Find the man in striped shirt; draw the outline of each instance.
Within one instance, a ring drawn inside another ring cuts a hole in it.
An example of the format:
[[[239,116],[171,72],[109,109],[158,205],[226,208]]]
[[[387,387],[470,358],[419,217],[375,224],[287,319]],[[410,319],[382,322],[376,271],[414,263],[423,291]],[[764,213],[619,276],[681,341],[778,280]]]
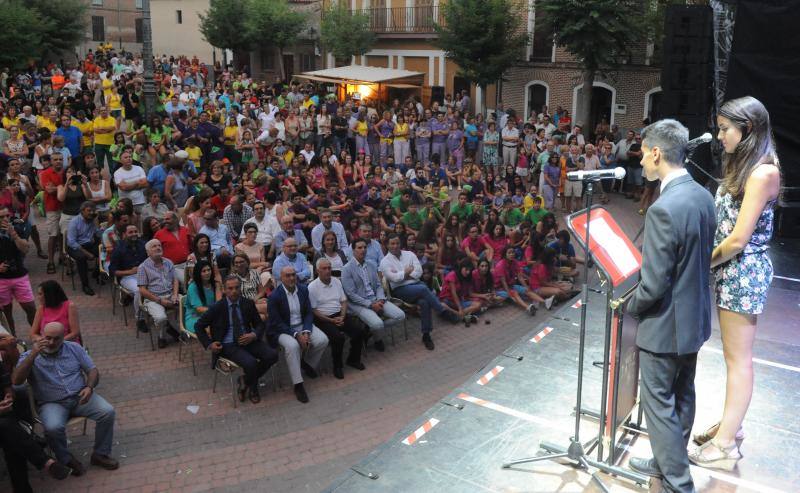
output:
[[[159,329],[158,347],[163,348],[167,346],[166,333],[169,333],[177,342],[179,334],[174,327],[178,326],[177,320],[178,292],[179,285],[172,262],[163,257],[163,250],[160,240],[153,239],[147,242],[145,246],[148,256],[146,260],[140,264],[137,270],[137,283],[143,303],[143,307],[153,320],[155,327]]]

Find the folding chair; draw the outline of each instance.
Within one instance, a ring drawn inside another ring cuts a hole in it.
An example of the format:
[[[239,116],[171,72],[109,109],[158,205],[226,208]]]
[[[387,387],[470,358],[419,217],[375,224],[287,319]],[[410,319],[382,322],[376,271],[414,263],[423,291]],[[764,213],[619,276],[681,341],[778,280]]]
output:
[[[232,361],[225,358],[219,357],[214,368],[215,369],[212,393],[216,393],[217,379],[218,373],[229,377],[231,387],[233,403],[234,403],[234,408],[238,407],[238,401],[236,384],[234,381],[234,374],[238,371],[242,371],[241,367]]]
[[[144,303],[144,299],[140,295],[139,304],[139,309],[141,314],[143,314],[145,322],[148,328],[148,333],[150,340],[151,346],[151,350],[154,351],[156,350],[154,338],[155,323],[149,313],[145,308]],[[137,340],[139,337],[139,331],[137,325],[138,324],[134,324],[135,332]],[[124,312],[124,306],[123,308],[123,314]]]
[[[31,414],[34,422],[30,424],[34,429],[34,433],[37,425],[41,427],[41,435],[44,436],[45,432],[43,422],[42,422],[36,407],[33,390],[29,382],[25,381],[25,386],[28,396],[28,400]],[[82,425],[82,435],[85,436],[87,431],[88,418],[84,417],[76,416],[68,419],[66,426],[67,428],[75,426]],[[19,353],[23,353],[22,349]]]
[[[61,282],[63,283],[67,274],[67,270],[69,270],[69,274],[71,281],[73,291],[76,290],[75,280],[76,270],[76,265],[75,261],[68,253],[66,236],[62,236],[61,251],[63,262],[61,266]]]
[[[179,311],[178,315],[180,331],[179,351],[178,356],[179,363],[182,362],[182,349],[184,345],[186,346],[191,358],[193,373],[195,377],[197,375],[194,352],[192,345],[193,340],[198,341],[196,334],[187,330],[184,325],[184,317],[185,303],[186,295],[180,297],[179,302]]]
[[[113,281],[108,271],[104,265],[102,260],[105,255],[105,251],[104,247],[102,243],[98,247],[98,253],[97,258],[98,266],[99,278],[101,278],[103,284],[108,283],[110,287],[112,302],[113,307],[114,293],[115,291]]]
[[[379,276],[381,280],[382,286],[386,295],[388,300],[400,308],[407,313],[412,310],[416,310],[416,305],[408,303],[399,298],[392,296],[389,283],[385,277]],[[408,341],[407,320],[407,316],[403,321],[403,328],[405,340]],[[395,345],[394,334],[394,327],[390,328],[390,333],[392,340],[392,345]]]

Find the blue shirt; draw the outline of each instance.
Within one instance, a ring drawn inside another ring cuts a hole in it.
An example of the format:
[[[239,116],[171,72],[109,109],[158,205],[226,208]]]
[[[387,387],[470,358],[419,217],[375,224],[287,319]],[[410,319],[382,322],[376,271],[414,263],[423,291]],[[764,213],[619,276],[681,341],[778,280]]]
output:
[[[210,246],[212,251],[215,255],[219,255],[222,248],[225,248],[228,253],[232,255],[235,253],[233,247],[231,237],[227,227],[224,223],[219,223],[216,229],[212,229],[207,226],[203,226],[199,232],[200,233],[208,235],[210,242]]]
[[[166,178],[167,176],[167,172],[162,163],[151,168],[147,176],[147,180],[150,187],[158,191],[161,196],[163,197]]]
[[[98,231],[98,227],[94,221],[86,221],[81,214],[70,220],[67,231],[67,246],[74,249],[79,249],[81,245],[89,244],[93,242],[94,238]],[[89,252],[93,254],[95,252]]]
[[[280,273],[284,267],[291,266],[295,268],[298,282],[307,283],[310,279],[311,274],[309,265],[304,255],[300,254],[295,255],[294,259],[290,259],[286,254],[282,253],[274,259],[272,271],[274,279],[277,285],[280,285]]]
[[[557,240],[550,243],[546,246],[553,249],[560,255],[564,255],[568,257],[575,257],[575,250],[572,244],[568,243],[565,247],[562,247],[559,241]]]
[[[311,234],[312,245],[315,250],[320,251],[322,247],[322,238],[327,229],[322,222],[313,227]],[[345,249],[348,245],[346,233],[341,223],[332,220],[330,231],[331,230],[335,233],[338,240],[338,249]]]
[[[282,252],[282,247],[285,240],[291,236],[282,230],[273,237],[273,244],[276,251]],[[303,247],[303,246],[308,244],[307,240],[304,233],[299,229],[293,229],[292,237],[296,240],[299,248]]]
[[[60,127],[56,130],[55,134],[63,137],[64,139],[65,146],[69,149],[72,156],[80,156],[80,148],[82,136],[81,131],[75,126],[71,125],[68,127]]]
[[[38,403],[58,402],[68,398],[74,397],[87,385],[84,374],[95,368],[94,363],[81,345],[70,341],[64,341],[58,352],[52,355],[41,352],[34,362],[29,378],[33,389],[35,398]],[[27,351],[20,356],[20,363],[29,357],[31,352]]]
[[[444,143],[447,139],[447,135],[438,135],[434,133],[438,131],[449,130],[450,126],[446,121],[440,122],[437,120],[433,120],[430,124],[430,126],[432,133],[431,141],[434,143]]]

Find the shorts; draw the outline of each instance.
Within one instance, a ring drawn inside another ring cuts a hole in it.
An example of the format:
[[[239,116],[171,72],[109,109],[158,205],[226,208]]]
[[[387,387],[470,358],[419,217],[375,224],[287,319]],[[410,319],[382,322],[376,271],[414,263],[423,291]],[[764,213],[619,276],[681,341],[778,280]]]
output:
[[[581,197],[582,193],[582,189],[583,183],[579,181],[565,181],[564,186],[563,197]]]
[[[521,295],[527,293],[527,288],[519,284],[511,285],[512,290]],[[505,299],[509,297],[509,293],[503,290],[496,290],[496,294],[500,297]]]
[[[47,233],[50,238],[54,238],[58,236],[59,232],[59,223],[61,212],[59,211],[46,211],[46,218],[45,229]]]
[[[643,167],[627,167],[626,183],[631,184],[637,186],[643,186]]]
[[[62,236],[66,237],[70,221],[77,215],[72,215],[66,214],[62,212],[59,219],[59,231],[61,232]]]
[[[462,300],[461,303],[461,307],[462,309],[466,309],[470,307],[472,305],[473,301],[469,300]],[[453,309],[457,310],[459,309],[454,306],[454,303],[452,299],[441,300],[448,306]]]
[[[523,177],[527,177],[529,173],[529,172],[528,168],[524,168],[516,167],[515,170],[517,176]]]
[[[24,303],[33,302],[34,298],[28,274],[17,278],[5,279],[0,279],[0,306],[8,306],[15,300],[19,303]]]

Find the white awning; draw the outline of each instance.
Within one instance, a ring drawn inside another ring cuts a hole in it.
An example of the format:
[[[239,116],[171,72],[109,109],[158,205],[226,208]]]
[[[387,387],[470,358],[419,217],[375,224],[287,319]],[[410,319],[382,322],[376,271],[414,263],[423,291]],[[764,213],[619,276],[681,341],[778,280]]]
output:
[[[424,79],[424,73],[404,70],[376,67],[356,65],[347,66],[307,72],[295,76],[297,77],[319,81],[358,84],[369,84],[390,83],[394,85],[407,85],[413,87],[419,87],[423,85]]]

